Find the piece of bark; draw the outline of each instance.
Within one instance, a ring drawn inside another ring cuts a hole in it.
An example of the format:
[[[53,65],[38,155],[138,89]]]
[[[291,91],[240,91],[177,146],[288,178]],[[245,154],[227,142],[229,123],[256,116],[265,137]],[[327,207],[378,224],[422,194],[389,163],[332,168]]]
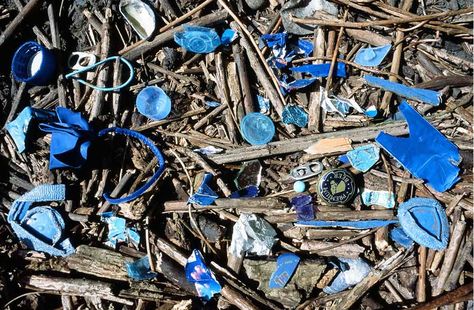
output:
[[[356,244],[340,244],[333,242],[328,242],[312,240],[303,240],[300,249],[304,251],[315,252],[320,256],[332,256],[348,258],[357,258],[364,252],[365,248]],[[329,247],[335,246],[335,245],[339,245],[329,250],[319,251],[320,250]]]
[[[240,84],[240,88],[242,92],[243,105],[245,114],[249,113],[254,112],[254,103],[251,91],[248,75],[247,69],[248,65],[245,58],[242,50],[240,46],[234,43],[232,47],[234,59],[237,69]]]
[[[10,37],[10,36],[14,34],[17,29],[23,22],[26,18],[29,15],[34,11],[39,4],[43,3],[43,0],[30,0],[13,20],[6,28],[2,33],[0,36],[0,46],[2,46]]]

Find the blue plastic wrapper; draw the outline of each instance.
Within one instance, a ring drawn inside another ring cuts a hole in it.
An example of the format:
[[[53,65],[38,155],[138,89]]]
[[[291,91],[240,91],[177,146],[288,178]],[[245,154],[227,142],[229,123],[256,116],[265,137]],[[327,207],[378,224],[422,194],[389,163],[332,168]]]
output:
[[[299,265],[300,259],[298,256],[292,253],[282,253],[277,259],[277,263],[276,270],[273,272],[269,281],[269,288],[273,289],[277,289],[285,287],[285,286],[289,281]]]
[[[399,162],[416,177],[427,181],[427,184],[439,192],[444,192],[453,186],[459,179],[458,174],[460,170],[457,166],[462,159],[456,146],[447,139],[407,103],[403,101],[399,107],[406,119],[408,123],[410,134],[408,138],[400,137],[395,137],[382,132],[375,139],[378,144]]]
[[[65,199],[66,189],[62,183],[57,185],[40,185],[20,197],[14,201],[9,211],[7,220],[18,238],[29,248],[38,251],[45,252],[53,256],[68,256],[76,251],[68,239],[63,235],[65,227],[64,221],[58,211],[48,206],[41,206],[33,207],[33,203],[56,201],[61,201]]]
[[[272,140],[275,133],[275,127],[272,120],[267,116],[261,113],[255,112],[254,113],[250,113],[245,116],[244,117],[241,122],[240,127],[243,138],[249,143],[253,145],[261,145],[266,144]]]
[[[369,75],[365,75],[364,77],[367,82],[370,86],[378,87],[396,94],[404,98],[415,100],[427,103],[437,107],[440,104],[441,94],[435,91],[431,90],[409,87],[404,85],[380,78]]]
[[[232,193],[229,198],[248,198],[257,197],[259,193],[259,189],[258,186],[251,185],[239,190]]]
[[[352,286],[357,284],[365,278],[371,271],[372,267],[366,263],[363,259],[359,258],[355,259],[343,258],[337,258],[346,265],[346,269],[339,272],[333,280],[330,285],[323,288],[323,291],[328,294],[334,294],[343,291]]]
[[[449,233],[449,225],[446,213],[439,202],[436,199],[415,197],[401,204],[398,209],[398,217],[400,224],[407,236],[419,244],[428,248],[436,250],[441,250],[445,249],[448,243]]]
[[[152,279],[156,277],[157,275],[156,273],[151,271],[151,269],[148,256],[145,256],[133,262],[129,263],[127,261],[126,266],[127,272],[129,277],[136,281],[140,281]]]
[[[199,297],[203,298],[206,301],[210,300],[215,294],[219,294],[221,291],[221,287],[219,283],[216,279],[213,273],[207,267],[204,263],[204,260],[200,251],[195,249],[190,256],[187,261],[185,268],[186,277],[188,281],[195,284],[195,287]]]
[[[210,188],[208,184],[212,179],[212,174],[208,173],[207,172],[204,176],[202,181],[197,191],[188,199],[188,203],[199,204],[197,205],[203,206],[207,206],[212,204],[218,197],[218,195]]]
[[[286,105],[282,113],[282,120],[284,124],[294,124],[301,128],[306,127],[306,126],[308,122],[308,114],[301,108],[297,106],[291,105]]]
[[[185,49],[192,52],[196,53],[205,54],[213,52],[215,49],[221,45],[221,40],[219,36],[215,30],[211,28],[197,26],[183,25],[184,31],[175,33],[174,36],[174,41],[179,45]]]
[[[380,149],[377,145],[373,144],[369,144],[364,146],[358,147],[350,151],[346,154],[349,161],[353,167],[362,172],[366,172],[379,160],[380,156]]]
[[[365,66],[372,67],[380,65],[389,52],[391,48],[391,44],[375,47],[363,48],[359,50],[355,57],[354,62],[360,65]]]
[[[105,212],[101,214],[101,220],[109,225],[108,226],[107,245],[115,249],[118,242],[125,242],[129,239],[137,248],[140,241],[140,236],[135,229],[126,227],[126,219],[118,217],[112,212]]]
[[[291,203],[296,212],[298,221],[309,221],[313,220],[315,216],[314,211],[314,207],[312,203],[312,197],[309,195],[301,195],[294,197],[291,199]]]
[[[408,249],[412,247],[414,243],[412,239],[406,235],[406,234],[401,227],[395,227],[391,229],[389,233],[389,237],[397,244],[403,247]]]
[[[307,73],[315,77],[325,77],[329,76],[330,66],[329,62],[324,64],[309,64],[291,68],[289,69],[293,72]],[[337,62],[334,71],[334,76],[339,77],[346,78],[346,68],[345,63]]]
[[[350,221],[331,221],[315,220],[310,221],[298,221],[297,224],[300,225],[316,227],[339,227],[343,228],[362,229],[369,229],[379,227],[383,227],[394,224],[399,222],[396,220],[372,220]]]
[[[221,43],[224,45],[228,45],[231,43],[238,37],[237,32],[231,29],[225,29],[221,36]]]

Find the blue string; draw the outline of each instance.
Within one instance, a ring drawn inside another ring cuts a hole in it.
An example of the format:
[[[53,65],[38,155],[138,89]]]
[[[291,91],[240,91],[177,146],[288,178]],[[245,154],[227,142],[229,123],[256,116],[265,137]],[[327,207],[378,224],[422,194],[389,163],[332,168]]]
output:
[[[72,78],[76,79],[80,83],[86,85],[94,89],[101,91],[112,91],[120,89],[129,85],[134,77],[134,70],[132,65],[129,61],[122,57],[118,56],[113,56],[105,59],[96,63],[83,68],[72,72],[65,75],[65,78]],[[126,64],[130,71],[130,74],[128,80],[120,85],[112,87],[101,87],[90,83],[80,78],[74,76],[84,72],[87,72],[96,67],[106,62],[117,60],[118,59]]]

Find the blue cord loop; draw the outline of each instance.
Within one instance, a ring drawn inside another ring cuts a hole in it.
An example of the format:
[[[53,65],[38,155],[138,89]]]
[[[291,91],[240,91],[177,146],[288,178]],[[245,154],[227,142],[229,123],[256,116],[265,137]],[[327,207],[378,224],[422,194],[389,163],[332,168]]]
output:
[[[111,132],[135,138],[139,140],[144,144],[149,147],[156,157],[158,161],[159,166],[157,171],[153,175],[145,184],[134,192],[127,196],[122,198],[112,198],[105,192],[103,196],[109,203],[113,204],[117,204],[121,203],[128,202],[137,198],[143,194],[158,179],[163,172],[165,167],[165,161],[163,155],[153,142],[143,135],[135,131],[116,127],[104,129],[98,133],[98,137],[101,137]]]
[[[118,56],[113,56],[105,59],[94,64],[72,72],[65,75],[65,78],[72,78],[76,79],[80,83],[86,85],[94,89],[101,91],[114,91],[120,89],[129,85],[134,77],[134,70],[132,65],[129,61],[122,57]],[[101,87],[92,84],[82,79],[75,76],[81,73],[90,71],[90,70],[99,66],[104,63],[117,60],[118,59],[124,63],[129,68],[130,72],[129,78],[125,82],[120,85],[112,87]]]

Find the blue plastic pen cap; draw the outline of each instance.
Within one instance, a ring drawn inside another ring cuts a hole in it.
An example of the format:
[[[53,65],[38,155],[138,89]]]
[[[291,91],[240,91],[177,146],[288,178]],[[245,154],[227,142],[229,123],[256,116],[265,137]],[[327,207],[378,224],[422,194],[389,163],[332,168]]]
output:
[[[275,127],[272,120],[267,116],[263,114],[258,112],[254,112],[246,115],[242,120],[240,125],[243,138],[248,142],[253,145],[260,145],[265,144],[271,141],[275,133]]]
[[[47,85],[56,73],[56,60],[54,54],[49,50],[33,41],[28,41],[19,47],[14,54],[11,67],[14,78],[18,81],[34,85]]]
[[[165,118],[170,114],[171,108],[171,100],[167,95],[160,87],[154,86],[149,86],[141,90],[136,99],[136,105],[139,112],[143,115],[151,119],[156,120],[161,120]]]

